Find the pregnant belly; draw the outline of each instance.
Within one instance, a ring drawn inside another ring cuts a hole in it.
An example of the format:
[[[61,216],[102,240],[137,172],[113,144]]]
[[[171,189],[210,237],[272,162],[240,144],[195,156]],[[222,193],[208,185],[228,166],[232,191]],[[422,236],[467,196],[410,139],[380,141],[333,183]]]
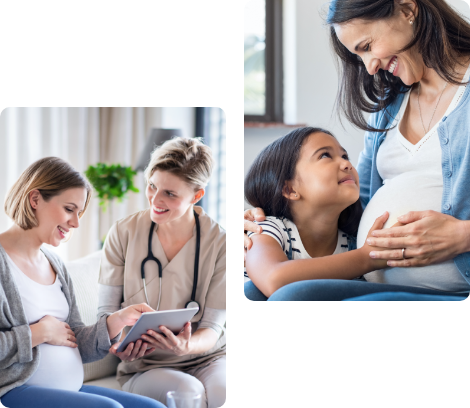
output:
[[[82,387],[84,375],[82,361],[78,348],[73,348],[62,346],[57,346],[46,344],[39,345],[40,356],[40,360],[38,368],[33,375],[27,382],[26,385],[32,385],[50,388],[73,391],[77,391]]]
[[[358,248],[363,246],[368,233],[376,219],[386,211],[389,211],[389,217],[383,228],[389,228],[398,222],[397,217],[405,214],[410,211],[423,211],[428,210],[441,211],[442,191],[442,186],[438,186],[424,183],[409,177],[398,177],[387,181],[374,195],[365,209],[360,222],[357,239],[357,244]]]
[[[423,211],[428,210],[441,211],[442,187],[424,183],[408,178],[397,177],[386,182],[374,195],[365,209],[358,229],[357,244],[358,249],[363,246],[368,233],[376,219],[387,210],[389,213],[389,217],[383,228],[390,228],[396,223],[398,217],[410,211]],[[417,268],[387,268],[366,274],[365,279],[372,282],[411,286],[456,292],[468,292],[469,286],[460,273],[452,260],[438,264]]]

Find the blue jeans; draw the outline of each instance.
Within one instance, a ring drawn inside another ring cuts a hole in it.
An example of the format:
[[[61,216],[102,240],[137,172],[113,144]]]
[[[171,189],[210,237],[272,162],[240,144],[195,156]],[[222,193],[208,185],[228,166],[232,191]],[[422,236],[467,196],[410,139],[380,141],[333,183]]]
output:
[[[159,402],[150,398],[121,391],[100,387],[83,385],[78,392],[34,386],[29,386],[23,385],[12,390],[2,396],[0,400],[5,407],[12,408],[61,408],[65,407],[70,408],[157,408],[164,408],[165,406]]]
[[[413,296],[416,300],[448,300],[449,296],[453,300],[464,300],[469,294],[455,294],[439,291],[408,286],[384,284],[353,280],[344,280],[326,279],[322,280],[299,281],[285,286],[276,291],[268,300],[271,301],[340,301],[355,298],[355,300],[412,300]],[[403,299],[403,292],[406,292],[406,299]],[[427,295],[425,299],[421,295]],[[383,294],[387,291],[387,295]]]
[[[379,293],[376,293],[345,299],[345,301],[458,301],[463,300],[467,297],[463,296],[451,295],[441,295],[419,294],[400,292],[383,292]]]
[[[248,281],[244,283],[244,291],[246,298],[252,301],[266,301],[268,298],[254,285],[252,281]]]

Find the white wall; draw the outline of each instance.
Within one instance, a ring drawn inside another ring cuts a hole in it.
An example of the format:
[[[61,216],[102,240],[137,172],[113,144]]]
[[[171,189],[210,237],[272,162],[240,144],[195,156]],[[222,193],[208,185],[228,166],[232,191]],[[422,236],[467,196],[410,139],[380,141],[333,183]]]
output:
[[[182,129],[182,135],[185,137],[195,137],[195,113],[196,109],[192,107],[169,107],[167,108],[161,108],[161,128],[176,129]]]
[[[465,1],[461,0],[448,0],[448,4],[449,4],[463,15],[470,19],[470,4],[469,0]]]

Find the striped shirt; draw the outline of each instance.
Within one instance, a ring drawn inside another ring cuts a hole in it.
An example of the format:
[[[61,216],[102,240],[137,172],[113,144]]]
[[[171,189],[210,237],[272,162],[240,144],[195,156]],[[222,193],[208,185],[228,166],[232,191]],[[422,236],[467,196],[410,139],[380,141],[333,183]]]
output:
[[[292,260],[305,259],[311,259],[310,255],[308,254],[303,245],[297,228],[293,222],[287,219],[281,219],[276,217],[268,216],[265,221],[255,222],[257,224],[261,226],[263,230],[261,234],[269,235],[275,239],[286,254],[288,256],[290,244],[292,242]],[[333,254],[337,254],[348,251],[348,246],[347,235],[340,230],[338,230],[338,239],[336,248]],[[245,281],[250,280],[245,269]],[[255,233],[252,232],[248,232],[249,237]],[[290,241],[288,232],[290,233],[291,241]]]

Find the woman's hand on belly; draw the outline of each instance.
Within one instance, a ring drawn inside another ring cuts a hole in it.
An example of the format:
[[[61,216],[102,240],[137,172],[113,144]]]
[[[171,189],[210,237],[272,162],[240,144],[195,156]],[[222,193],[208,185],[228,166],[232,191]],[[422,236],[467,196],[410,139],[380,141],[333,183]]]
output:
[[[369,264],[368,270],[376,270],[385,268],[387,265],[387,261],[380,259],[374,259],[369,256],[370,251],[378,251],[384,249],[379,247],[373,246],[369,244],[367,239],[362,247],[358,249],[362,254],[364,261]],[[385,211],[385,213],[378,217],[370,229],[367,237],[371,237],[373,231],[381,230],[389,217],[389,213]]]
[[[467,252],[470,238],[470,231],[468,227],[468,221],[461,221],[451,216],[434,211],[417,211],[408,213],[398,218],[401,223],[398,227],[374,231],[367,241],[371,245],[386,248],[378,251],[373,251],[370,255],[375,259],[388,259],[387,265],[393,267],[412,267],[425,266],[442,262],[453,258],[461,253]],[[402,252],[403,247],[405,249],[404,254],[406,259],[403,259]]]
[[[76,340],[75,335],[68,324],[60,321],[56,318],[52,316],[47,315],[41,319],[37,324],[33,325],[40,329],[41,336],[43,341],[40,343],[46,343],[52,345],[60,346],[64,346],[74,348],[78,347]]]

